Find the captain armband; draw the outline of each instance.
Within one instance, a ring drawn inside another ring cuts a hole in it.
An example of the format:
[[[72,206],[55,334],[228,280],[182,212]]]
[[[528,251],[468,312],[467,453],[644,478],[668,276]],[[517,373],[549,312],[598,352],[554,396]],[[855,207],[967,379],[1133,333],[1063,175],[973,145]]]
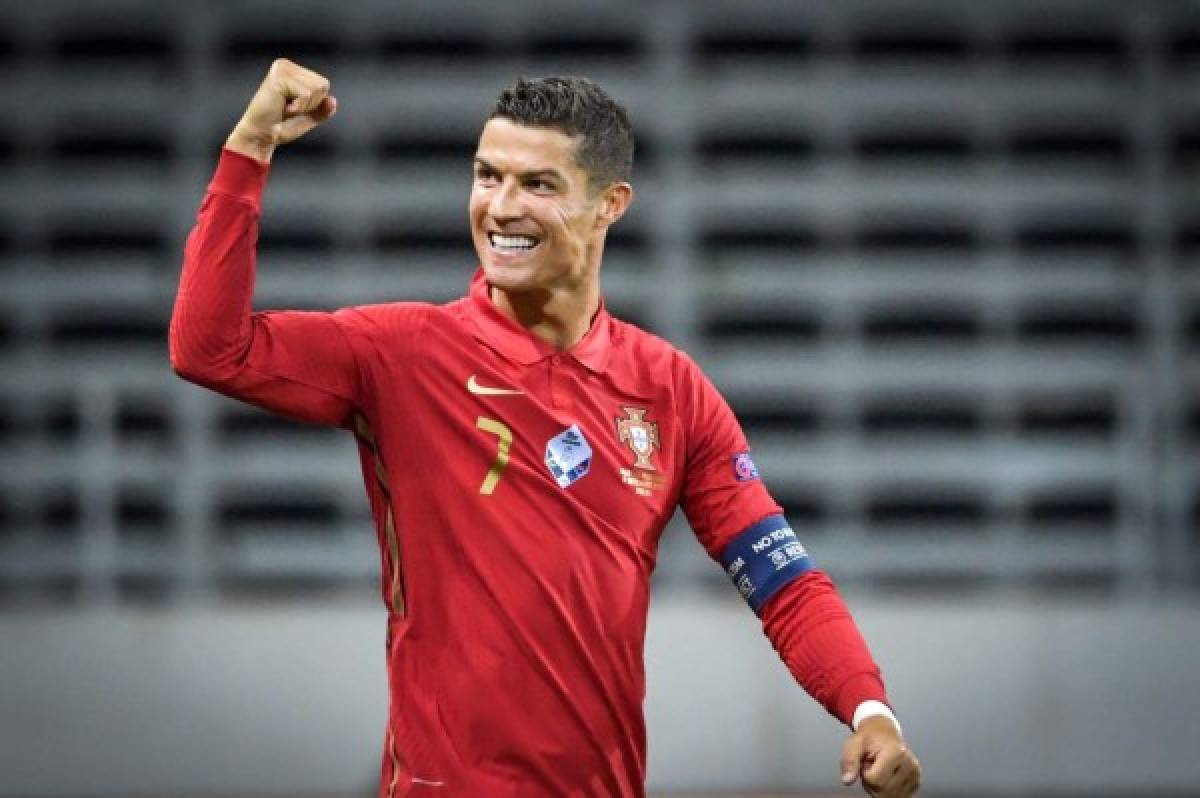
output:
[[[722,556],[722,563],[735,586],[757,615],[769,598],[791,581],[815,567],[807,553],[784,517],[777,514],[768,517],[742,532],[727,545]]]

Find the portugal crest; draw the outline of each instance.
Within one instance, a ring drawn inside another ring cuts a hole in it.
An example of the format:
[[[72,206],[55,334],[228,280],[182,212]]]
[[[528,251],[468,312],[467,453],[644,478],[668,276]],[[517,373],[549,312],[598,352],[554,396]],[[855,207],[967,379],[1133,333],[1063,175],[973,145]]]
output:
[[[654,471],[656,470],[650,459],[651,455],[660,448],[658,423],[646,421],[644,417],[648,410],[627,406],[622,408],[626,412],[627,418],[617,417],[616,424],[619,441],[628,445],[635,457],[634,467]]]

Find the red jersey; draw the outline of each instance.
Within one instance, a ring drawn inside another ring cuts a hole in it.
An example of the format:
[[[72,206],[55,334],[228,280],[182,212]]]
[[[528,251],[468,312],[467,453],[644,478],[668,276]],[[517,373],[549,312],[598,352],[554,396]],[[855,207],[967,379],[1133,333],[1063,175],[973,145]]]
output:
[[[355,433],[381,551],[383,598],[389,612],[387,646],[390,706],[381,788],[384,796],[643,796],[645,759],[643,648],[650,582],[660,533],[681,502],[701,543],[715,559],[733,536],[780,510],[746,460],[747,443],[727,404],[690,359],[664,341],[612,317],[601,307],[584,339],[567,351],[557,351],[497,310],[478,271],[467,297],[445,305],[390,303],[336,311],[250,313],[258,212],[267,167],[226,150],[187,244],[183,277],[171,327],[171,355],[177,371],[188,379],[293,418],[347,428]],[[859,700],[884,698],[870,655],[855,653],[817,675],[830,682],[825,703],[844,720]],[[801,587],[771,602],[768,609],[802,601]],[[794,671],[813,648],[791,657],[780,649]],[[804,636],[802,622],[775,636]]]

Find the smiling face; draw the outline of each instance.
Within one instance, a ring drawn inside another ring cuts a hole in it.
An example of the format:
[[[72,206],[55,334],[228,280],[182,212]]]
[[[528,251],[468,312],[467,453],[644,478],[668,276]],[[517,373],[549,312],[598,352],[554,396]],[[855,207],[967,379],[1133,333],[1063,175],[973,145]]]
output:
[[[621,215],[633,195],[627,183],[617,183],[593,193],[588,184],[589,175],[576,161],[577,139],[557,129],[523,126],[503,117],[491,118],[483,128],[476,155],[469,211],[473,241],[489,285],[512,293],[575,291],[597,277],[606,228]]]

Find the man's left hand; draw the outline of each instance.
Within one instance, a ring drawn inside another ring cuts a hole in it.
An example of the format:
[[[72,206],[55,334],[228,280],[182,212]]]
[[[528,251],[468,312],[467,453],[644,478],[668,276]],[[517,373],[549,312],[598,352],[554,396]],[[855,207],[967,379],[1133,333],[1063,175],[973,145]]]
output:
[[[907,747],[896,726],[888,717],[872,716],[862,720],[857,731],[844,744],[841,756],[842,784],[850,786],[860,777],[865,791],[873,798],[910,798],[920,786],[921,770],[919,761]]]

